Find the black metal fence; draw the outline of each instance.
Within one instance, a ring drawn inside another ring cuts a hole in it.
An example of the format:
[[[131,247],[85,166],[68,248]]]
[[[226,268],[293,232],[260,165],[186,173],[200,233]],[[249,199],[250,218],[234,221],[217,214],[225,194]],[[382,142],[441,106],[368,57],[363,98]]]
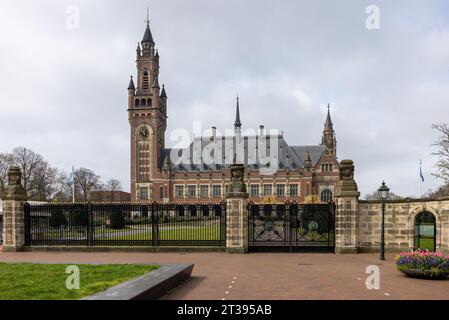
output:
[[[69,245],[92,246],[224,246],[226,231],[226,211],[225,202],[218,203],[181,205],[177,204],[145,203],[86,203],[64,204],[25,204],[25,237],[26,245]]]
[[[331,203],[327,204],[300,204],[289,202],[282,204],[255,204],[250,202],[248,205],[248,235],[249,249],[253,251],[264,251],[268,250],[291,251],[334,252],[335,248],[335,204]]]

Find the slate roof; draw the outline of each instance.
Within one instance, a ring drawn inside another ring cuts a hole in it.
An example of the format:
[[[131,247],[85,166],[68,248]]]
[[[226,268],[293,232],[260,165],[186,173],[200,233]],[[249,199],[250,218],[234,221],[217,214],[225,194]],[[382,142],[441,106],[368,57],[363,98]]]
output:
[[[142,42],[142,43],[146,43],[147,42],[153,44],[154,44],[154,43],[151,31],[148,23],[147,25]]]
[[[235,142],[234,137],[230,136],[224,137],[219,135],[215,142],[218,146],[217,150],[222,149],[218,158],[221,159],[221,164],[206,164],[200,159],[197,161],[193,161],[193,150],[198,151],[197,155],[201,155],[201,150],[211,143],[211,137],[198,137],[185,149],[163,149],[160,161],[160,167],[162,167],[166,156],[170,161],[171,169],[175,172],[200,172],[219,171],[229,166],[233,159],[233,153],[231,148],[227,153],[225,150],[225,145],[233,145],[235,151]],[[300,168],[304,168],[304,161],[308,151],[312,162],[312,166],[316,165],[322,155],[327,149],[325,145],[305,146],[289,146],[282,136],[277,136],[279,138],[277,147],[278,151],[277,163],[278,163],[278,170],[296,170]],[[255,136],[244,136],[244,163],[247,168],[256,170],[265,165],[259,163],[258,148],[256,148],[259,137]],[[189,148],[190,154],[187,160],[180,164],[175,164],[173,159],[169,158],[172,151],[180,156],[185,155]],[[276,138],[276,136],[269,136],[267,134],[265,146],[267,155],[271,155],[270,150],[270,139]],[[249,148],[254,152],[248,153]],[[253,160],[255,155],[256,162]],[[213,152],[211,152],[212,157],[213,159]]]

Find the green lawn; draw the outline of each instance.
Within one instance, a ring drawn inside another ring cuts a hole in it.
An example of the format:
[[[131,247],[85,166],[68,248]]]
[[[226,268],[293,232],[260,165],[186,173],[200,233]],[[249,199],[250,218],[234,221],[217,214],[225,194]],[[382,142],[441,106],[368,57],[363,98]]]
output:
[[[0,263],[0,300],[61,300],[78,299],[103,291],[108,288],[130,279],[144,274],[158,268],[158,266],[148,265],[133,265],[129,264],[115,265],[88,265],[78,264],[80,271],[80,289],[70,290],[66,288],[66,280],[69,275],[65,273],[67,264],[42,264],[20,263]]]
[[[429,251],[433,251],[434,249],[434,239],[432,238],[421,238],[420,240],[419,238],[419,243],[418,245],[419,249],[424,250],[428,249]]]
[[[168,227],[159,231],[159,240],[220,240],[220,228],[217,224],[217,226],[204,227],[200,226],[196,227]],[[113,237],[108,239],[115,240],[151,240],[151,232],[141,233],[126,234]]]

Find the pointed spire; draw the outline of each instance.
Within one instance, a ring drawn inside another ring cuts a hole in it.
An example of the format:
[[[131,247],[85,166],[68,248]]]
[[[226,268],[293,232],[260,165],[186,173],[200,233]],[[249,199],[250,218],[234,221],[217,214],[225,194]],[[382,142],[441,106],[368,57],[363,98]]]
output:
[[[311,162],[311,159],[310,154],[308,149],[307,152],[307,153],[305,161],[310,162]]]
[[[151,32],[149,24],[150,24],[149,15],[149,8],[147,8],[147,15],[146,24],[146,28],[142,42],[143,43],[147,43],[154,44],[153,38]]]
[[[171,169],[170,162],[168,158],[168,155],[167,155],[164,160],[163,166],[163,170],[168,171]]]
[[[163,98],[167,98],[167,97],[165,89],[165,85],[163,83],[162,90],[160,96]]]
[[[307,152],[304,163],[304,167],[306,168],[310,168],[312,163],[309,151],[308,149]]]
[[[131,74],[130,78],[129,87],[128,85],[128,90],[135,90],[135,86],[133,81],[133,77]]]
[[[236,128],[240,128],[241,126],[240,116],[239,107],[239,98],[237,93],[236,104],[236,116],[234,126]]]
[[[330,114],[330,105],[329,103],[327,109],[328,107],[327,115],[324,128],[325,131],[333,131],[333,125]]]

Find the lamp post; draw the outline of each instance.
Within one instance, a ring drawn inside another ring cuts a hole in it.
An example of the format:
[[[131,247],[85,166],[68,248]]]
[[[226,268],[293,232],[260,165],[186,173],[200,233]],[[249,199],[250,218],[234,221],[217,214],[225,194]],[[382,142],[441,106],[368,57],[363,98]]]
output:
[[[381,186],[378,190],[378,193],[382,201],[382,212],[381,233],[381,241],[380,256],[380,260],[385,260],[385,208],[385,200],[388,198],[390,189],[386,186],[385,182],[383,181]]]

